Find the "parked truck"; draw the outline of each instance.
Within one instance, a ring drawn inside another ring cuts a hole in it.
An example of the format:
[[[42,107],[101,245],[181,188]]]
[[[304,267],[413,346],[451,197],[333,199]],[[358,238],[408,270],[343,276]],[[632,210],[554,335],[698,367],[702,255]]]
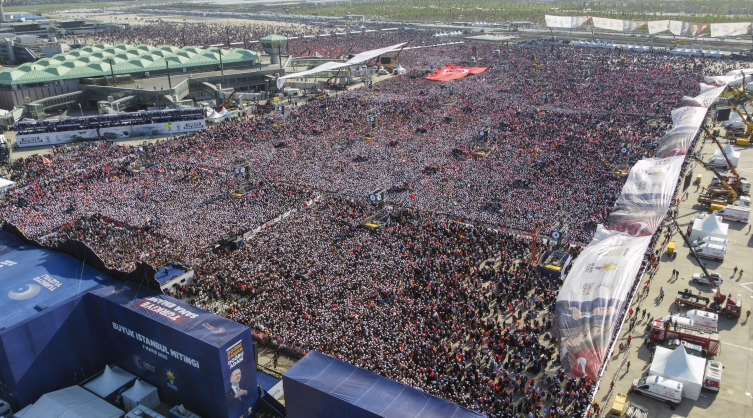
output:
[[[714,297],[711,298],[695,294],[690,290],[686,289],[682,291],[678,291],[676,296],[675,303],[681,308],[699,309],[700,310],[721,314],[730,319],[740,317],[742,309],[741,305],[741,301],[737,300],[733,294],[725,295],[718,291],[718,287],[714,291]]]
[[[713,331],[705,331],[697,329],[687,328],[680,325],[676,327],[667,327],[665,322],[660,319],[653,320],[651,331],[649,337],[653,342],[661,343],[670,340],[677,339],[697,345],[701,347],[705,356],[716,356],[720,349],[720,338],[718,333]]]

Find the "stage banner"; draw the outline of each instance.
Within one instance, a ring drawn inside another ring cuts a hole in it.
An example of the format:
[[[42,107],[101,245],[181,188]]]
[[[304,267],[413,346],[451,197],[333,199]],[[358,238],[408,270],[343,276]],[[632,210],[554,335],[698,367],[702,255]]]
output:
[[[695,137],[699,131],[699,127],[687,126],[678,126],[665,133],[659,140],[656,155],[659,158],[665,158],[686,155],[688,150],[692,144]]]
[[[602,29],[624,32],[629,32],[637,29],[647,23],[644,21],[631,21],[619,19],[614,19],[593,17],[592,19],[594,27]]]
[[[660,20],[656,21],[651,21],[647,22],[649,34],[654,34],[662,32],[669,30],[669,20]]]
[[[668,208],[673,200],[675,188],[682,165],[685,156],[666,158],[651,158],[638,161],[631,169],[626,182],[616,203],[620,207],[631,207],[644,209],[655,208]]]
[[[724,91],[727,88],[723,86],[720,87],[702,83],[700,85],[700,94],[694,97],[685,96],[681,99],[685,106],[691,106],[708,108],[713,105],[716,100]]]
[[[744,35],[747,34],[751,26],[751,22],[743,22],[739,23],[716,23],[710,24],[711,32],[711,37],[723,37]]]
[[[634,237],[617,231],[610,231],[599,225],[593,239],[575,261],[559,293],[555,308],[556,330],[561,342],[559,354],[563,369],[572,376],[597,380],[600,369],[608,353],[610,341],[618,325],[630,290],[638,273],[646,250],[651,240],[651,236]]]
[[[557,16],[545,15],[545,19],[547,27],[554,28],[558,28],[573,29],[579,27],[589,19],[590,19],[590,16]]]
[[[701,23],[699,26],[698,34],[699,34],[703,33],[705,29],[709,27],[711,25],[708,23]]]
[[[677,21],[671,20],[669,23],[669,29],[671,33],[677,36],[691,36],[691,22],[685,21]]]
[[[702,107],[684,106],[671,111],[672,122],[675,127],[684,126],[691,126],[696,128],[700,127],[707,114],[707,109]]]
[[[617,207],[609,216],[609,229],[611,230],[625,233],[631,236],[638,237],[652,236],[660,226],[663,219],[667,212],[666,208],[650,208],[646,209],[634,208],[625,208]]]
[[[106,363],[116,365],[158,388],[161,400],[170,405],[182,404],[202,417],[247,418],[253,416],[253,408],[258,398],[255,364],[250,330],[245,326],[164,295],[129,282],[106,287],[90,292],[85,300],[89,314],[89,326],[102,345]]]
[[[470,74],[479,74],[487,70],[487,67],[459,67],[451,64],[433,71],[432,75],[424,77],[425,79],[439,81],[449,81],[465,77]]]

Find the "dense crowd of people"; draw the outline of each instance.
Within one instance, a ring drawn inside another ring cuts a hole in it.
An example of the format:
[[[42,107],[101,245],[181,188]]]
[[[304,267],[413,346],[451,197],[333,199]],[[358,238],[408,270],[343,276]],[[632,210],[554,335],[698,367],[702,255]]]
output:
[[[575,256],[611,210],[624,180],[613,172],[653,153],[670,120],[668,112],[685,96],[697,95],[699,78],[712,66],[717,74],[744,64],[736,61],[713,61],[703,69],[689,58],[654,54],[631,55],[624,64],[616,51],[553,46],[521,46],[477,45],[476,61],[469,44],[405,50],[399,61],[409,72],[374,85],[270,114],[229,121],[203,132],[157,142],[146,149],[152,168],[136,174],[128,170],[129,164],[144,155],[141,149],[104,142],[54,150],[46,155],[15,159],[8,168],[18,185],[0,204],[0,218],[20,228],[26,235],[52,246],[70,239],[86,241],[112,268],[127,270],[142,260],[158,268],[178,258],[195,269],[196,280],[175,295],[248,325],[266,343],[300,351],[317,350],[494,417],[573,416],[586,408],[593,382],[565,377],[558,364],[558,349],[550,334],[554,304],[561,282],[558,277],[544,275],[531,265],[531,239],[520,234],[564,220],[570,228],[563,246]],[[377,210],[366,201],[369,190],[385,187],[391,210],[388,225],[377,230],[360,227],[360,221]],[[473,64],[489,67],[485,72],[447,83],[424,80],[425,73],[446,64]],[[240,250],[212,250],[224,236],[243,234],[291,211],[296,212],[253,236]],[[240,159],[248,164],[249,183],[243,193],[235,193],[247,180],[233,171]],[[330,40],[331,54],[348,53],[349,44]],[[367,113],[378,120],[365,122]]]

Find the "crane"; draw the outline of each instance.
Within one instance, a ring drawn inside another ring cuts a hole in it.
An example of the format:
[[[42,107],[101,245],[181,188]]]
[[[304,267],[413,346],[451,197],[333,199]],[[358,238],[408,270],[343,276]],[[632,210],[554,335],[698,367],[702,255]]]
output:
[[[697,202],[708,205],[717,205],[722,206],[734,203],[737,199],[738,195],[732,187],[727,182],[724,178],[714,167],[710,166],[696,155],[691,156],[694,159],[706,169],[712,171],[719,180],[724,189],[714,188],[710,188],[706,189],[707,193],[700,194]]]
[[[392,59],[387,68],[388,72],[392,73],[393,69],[393,65],[396,61],[400,54],[406,46],[412,42],[412,40],[403,45],[398,52],[394,58]]]
[[[339,75],[342,69],[342,67],[341,67],[334,76],[331,77],[325,81],[319,94],[316,98],[319,99],[326,97],[325,89],[329,84],[331,80],[336,79]]]
[[[725,176],[725,179],[730,186],[738,193],[743,193],[747,194],[750,190],[750,183],[747,182],[745,178],[741,178],[736,169],[731,162],[718,139],[711,134],[706,126],[701,126],[705,132],[718,147],[728,166],[734,177],[734,179],[731,179]]]
[[[217,111],[220,111],[227,106],[227,105],[233,96],[237,93],[238,89],[236,87],[233,92],[228,96],[222,104],[223,105],[218,106]]]
[[[624,47],[621,46],[617,48],[621,50],[621,59],[620,61],[622,64],[626,64],[628,60],[626,52],[624,48]]]
[[[749,137],[753,135],[753,122],[752,122],[745,116],[743,114],[737,106],[735,106],[732,100],[728,98],[728,103],[729,101],[730,106],[741,118],[743,122],[746,126],[746,131],[745,129],[744,135]]]

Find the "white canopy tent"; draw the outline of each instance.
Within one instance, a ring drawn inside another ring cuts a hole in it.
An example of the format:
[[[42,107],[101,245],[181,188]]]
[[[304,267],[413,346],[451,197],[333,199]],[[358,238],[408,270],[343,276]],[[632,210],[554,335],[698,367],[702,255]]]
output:
[[[129,389],[122,393],[123,403],[126,411],[129,411],[135,408],[139,405],[142,405],[148,408],[154,408],[158,406],[160,402],[157,388],[140,380],[136,380],[133,386]]]
[[[127,385],[136,379],[136,376],[116,366],[112,368],[106,365],[104,372],[99,376],[84,385],[84,388],[101,397],[105,398]]]
[[[12,188],[15,186],[15,182],[2,178],[0,178],[0,193],[3,193]]]
[[[683,397],[696,401],[699,399],[703,383],[703,379],[706,362],[703,358],[692,356],[687,353],[683,345],[681,345],[673,351],[663,347],[657,347],[654,356],[648,375],[656,375],[683,383]]]
[[[235,115],[223,107],[218,113],[216,110],[212,109],[207,113],[207,118],[210,122],[214,123],[218,123],[223,121],[229,119]]]
[[[724,151],[730,161],[734,167],[738,166],[740,156],[740,152],[733,149],[729,143],[724,147]],[[722,159],[724,158],[720,149],[716,149],[713,159]]]
[[[700,238],[713,237],[726,239],[727,237],[729,225],[722,223],[722,218],[713,214],[703,219],[696,219],[693,224],[690,236],[690,240],[693,241]]]
[[[87,391],[79,386],[73,386],[43,395],[37,402],[29,406],[23,410],[23,418],[119,418],[123,415],[123,411],[110,404],[106,401]]]

